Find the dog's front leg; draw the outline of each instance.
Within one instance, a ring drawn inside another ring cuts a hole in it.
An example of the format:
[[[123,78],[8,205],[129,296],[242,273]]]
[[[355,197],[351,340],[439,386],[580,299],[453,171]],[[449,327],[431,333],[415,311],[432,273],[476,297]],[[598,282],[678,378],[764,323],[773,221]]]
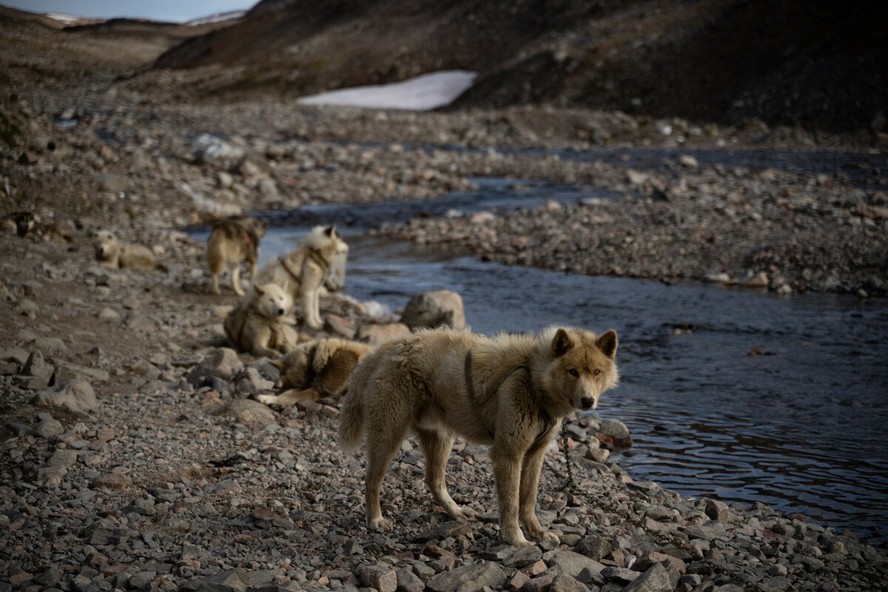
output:
[[[323,326],[323,322],[320,317],[319,304],[319,287],[323,284],[324,272],[314,265],[306,263],[303,267],[303,272],[300,290],[301,294],[301,304],[306,325],[311,328],[318,329]]]
[[[536,540],[546,540],[559,541],[558,536],[542,527],[536,514],[536,508],[539,480],[546,451],[551,438],[547,438],[535,444],[525,455],[523,461],[523,468],[521,474],[519,510],[520,519],[529,537]],[[557,429],[552,431],[557,434]]]
[[[519,526],[519,488],[521,480],[521,460],[525,451],[503,446],[498,441],[491,449],[498,499],[501,534],[502,539],[510,545],[519,546],[528,546],[532,544],[526,539]]]

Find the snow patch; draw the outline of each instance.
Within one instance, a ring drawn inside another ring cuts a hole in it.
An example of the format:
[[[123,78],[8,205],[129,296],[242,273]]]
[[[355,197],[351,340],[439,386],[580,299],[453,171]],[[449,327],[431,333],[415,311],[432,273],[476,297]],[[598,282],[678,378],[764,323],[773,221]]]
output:
[[[81,23],[85,20],[84,18],[72,15],[59,13],[46,13],[45,16],[67,25],[76,25]]]
[[[334,105],[381,109],[398,109],[420,111],[429,110],[448,105],[471,86],[477,74],[473,72],[455,70],[430,73],[396,83],[348,88],[299,98],[298,103],[310,105]]]

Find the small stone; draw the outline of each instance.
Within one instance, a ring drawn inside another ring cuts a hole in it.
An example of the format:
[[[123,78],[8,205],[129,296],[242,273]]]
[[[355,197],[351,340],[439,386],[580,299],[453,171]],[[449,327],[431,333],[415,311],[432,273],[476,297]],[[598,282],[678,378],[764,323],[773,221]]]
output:
[[[42,416],[40,421],[34,429],[34,433],[39,436],[44,438],[48,438],[61,435],[64,431],[63,424],[48,414],[41,414]]]
[[[390,567],[379,565],[363,566],[359,572],[360,580],[367,586],[373,588],[379,592],[395,592],[398,588],[398,577],[396,571]]]

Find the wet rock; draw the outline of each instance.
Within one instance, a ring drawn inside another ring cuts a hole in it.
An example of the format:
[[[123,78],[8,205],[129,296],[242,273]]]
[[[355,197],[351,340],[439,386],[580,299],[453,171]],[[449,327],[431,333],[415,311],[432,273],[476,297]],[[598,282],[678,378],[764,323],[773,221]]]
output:
[[[603,447],[610,449],[623,449],[632,447],[632,439],[628,427],[621,421],[614,419],[607,419],[600,422],[599,430],[595,435]]]
[[[731,509],[723,502],[709,498],[705,499],[705,513],[710,519],[722,522],[728,522],[731,518]]]
[[[767,288],[769,285],[769,280],[768,275],[764,272],[759,272],[753,276],[743,282],[743,287],[754,288]]]
[[[465,329],[465,317],[462,297],[457,293],[446,289],[418,294],[411,298],[404,310],[400,320],[412,330],[420,328],[433,328],[444,326],[456,329]]]

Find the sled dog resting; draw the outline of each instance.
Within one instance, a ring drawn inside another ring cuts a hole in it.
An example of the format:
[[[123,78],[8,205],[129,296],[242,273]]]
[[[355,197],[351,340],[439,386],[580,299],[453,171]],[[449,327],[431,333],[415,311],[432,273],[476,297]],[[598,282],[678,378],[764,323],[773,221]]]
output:
[[[264,237],[267,227],[266,221],[246,216],[233,216],[214,223],[207,245],[207,258],[212,277],[212,289],[214,294],[220,294],[219,279],[224,270],[228,270],[232,286],[237,295],[245,296],[240,280],[240,265],[245,262],[248,264],[251,281],[256,278],[260,241]]]
[[[338,400],[346,390],[349,377],[361,358],[374,348],[369,344],[336,338],[327,338],[298,344],[295,349],[279,359],[270,362],[281,371],[280,385],[288,389],[278,395],[259,395],[256,399],[265,404],[286,407],[301,401],[313,401],[323,398]]]
[[[282,287],[301,307],[301,313],[307,326],[316,329],[324,325],[320,316],[319,299],[321,289],[325,286],[331,290],[338,290],[344,286],[346,261],[349,247],[333,225],[328,227],[320,226],[315,227],[301,246],[284,256],[270,262],[261,269],[255,281],[260,284],[273,283]]]
[[[121,242],[112,231],[98,230],[93,233],[93,244],[95,251],[95,257],[103,266],[113,269],[120,269],[127,268],[141,270],[151,270],[157,266],[153,252],[143,245]]]
[[[275,358],[292,350],[298,342],[298,335],[293,327],[295,323],[291,317],[293,302],[289,294],[274,284],[255,285],[236,308],[232,310],[224,320],[223,327],[228,341],[239,350],[248,352],[256,356]]]
[[[391,528],[391,522],[381,516],[380,489],[385,474],[409,427],[416,433],[427,461],[425,482],[436,502],[455,519],[472,518],[475,512],[456,504],[445,487],[445,468],[456,434],[476,443],[489,444],[499,507],[501,536],[509,545],[530,545],[519,525],[519,519],[530,539],[559,540],[556,535],[542,528],[535,511],[540,474],[547,447],[559,430],[562,418],[576,410],[595,409],[602,393],[619,382],[615,360],[618,339],[614,329],[599,335],[581,329],[552,327],[536,335],[510,334],[488,337],[465,330],[438,329],[422,331],[401,340],[385,343],[364,357],[353,372],[344,401],[339,429],[340,442],[345,450],[354,450],[365,433],[367,466],[365,481],[366,516],[369,529]]]

